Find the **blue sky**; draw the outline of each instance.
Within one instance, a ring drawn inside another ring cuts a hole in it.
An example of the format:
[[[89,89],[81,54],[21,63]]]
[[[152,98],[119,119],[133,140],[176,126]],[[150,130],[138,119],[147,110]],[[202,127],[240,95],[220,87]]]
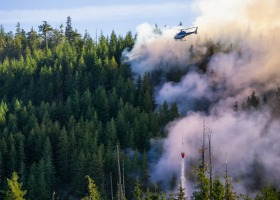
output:
[[[144,23],[157,24],[161,27],[166,26],[176,26],[181,22],[186,26],[191,26],[196,14],[193,8],[193,0],[160,0],[107,0],[103,1],[87,0],[50,0],[46,1],[30,0],[12,0],[4,2],[0,7],[0,22],[4,27],[6,32],[11,31],[15,32],[15,27],[18,21],[22,27],[27,33],[31,28],[33,26],[35,30],[38,30],[38,26],[42,24],[42,21],[47,21],[53,28],[59,28],[60,24],[64,25],[68,16],[72,17],[72,25],[79,33],[84,34],[86,30],[93,37],[97,31],[98,35],[101,31],[106,35],[110,34],[113,29],[118,34],[123,35],[129,31],[135,32],[137,25]]]

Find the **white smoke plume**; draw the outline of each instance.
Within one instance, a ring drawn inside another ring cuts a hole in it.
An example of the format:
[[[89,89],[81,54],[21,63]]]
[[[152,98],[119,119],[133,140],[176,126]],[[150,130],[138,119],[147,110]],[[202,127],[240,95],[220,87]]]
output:
[[[225,154],[227,154],[228,164],[228,169],[231,176],[240,181],[239,192],[245,192],[254,190],[255,184],[266,184],[266,176],[270,177],[272,181],[279,181],[279,176],[280,171],[279,167],[280,161],[279,157],[280,148],[278,144],[280,136],[278,131],[280,127],[279,121],[273,121],[267,128],[267,123],[270,113],[266,111],[262,113],[241,113],[235,114],[226,112],[219,114],[219,117],[211,116],[206,117],[206,124],[211,125],[212,135],[213,173],[220,178],[225,175]],[[184,143],[186,155],[187,169],[187,174],[194,172],[190,163],[194,160],[198,160],[199,156],[198,149],[201,149],[202,141],[203,115],[199,113],[192,113],[187,117],[183,118],[168,129],[169,134],[164,143],[165,151],[162,157],[154,167],[152,178],[160,183],[167,174],[175,174],[180,168],[180,159],[181,147],[180,142],[182,133],[184,137]],[[257,169],[256,160],[264,166],[258,172],[259,174],[254,174],[254,167]],[[194,188],[187,188],[189,197]],[[258,175],[262,177],[262,181],[257,179]],[[251,181],[261,181],[256,183]],[[206,130],[206,134],[210,132]],[[206,150],[206,155],[209,153]],[[191,185],[190,180],[188,185]]]
[[[137,40],[131,52],[125,52],[125,57],[127,57],[132,64],[134,72],[141,74],[155,70],[162,69],[160,70],[169,71],[175,65],[179,66],[188,61],[188,56],[190,55],[183,54],[183,48],[185,48],[185,45],[179,42],[175,43],[173,38],[174,34],[174,30],[165,28],[158,33],[156,28],[149,24],[145,23],[137,26]]]
[[[186,155],[187,174],[192,172],[192,162],[199,159],[198,151],[201,147],[202,139],[203,119],[205,118],[207,126],[212,130],[213,172],[215,176],[221,176],[224,172],[224,161],[226,152],[228,156],[228,168],[231,176],[236,180],[241,180],[236,187],[240,192],[249,193],[255,192],[258,188],[255,184],[264,184],[268,181],[280,182],[280,146],[278,142],[280,138],[280,124],[278,118],[273,117],[271,106],[263,106],[258,111],[234,112],[232,108],[236,100],[240,106],[254,90],[260,97],[265,94],[276,90],[280,83],[280,61],[279,57],[280,47],[280,0],[269,0],[265,1],[259,0],[197,0],[194,4],[201,14],[192,24],[198,27],[198,35],[187,36],[186,41],[178,42],[173,39],[176,31],[168,29],[162,29],[159,35],[152,26],[145,24],[139,26],[136,44],[126,56],[130,62],[135,73],[144,74],[145,72],[162,71],[166,73],[178,68],[185,73],[179,82],[170,82],[163,76],[155,92],[156,101],[160,104],[164,101],[178,103],[181,112],[185,117],[169,124],[167,129],[168,135],[163,144],[164,151],[161,157],[151,170],[151,178],[157,182],[168,185],[172,175],[180,170],[181,135],[183,134]],[[216,52],[205,61],[205,55],[207,55],[207,45],[212,42],[216,45],[218,42],[223,50]],[[207,113],[197,112],[194,106],[196,102],[208,104],[209,108]],[[197,66],[206,61],[207,69],[204,73]],[[191,187],[192,183],[189,179],[186,187]],[[193,188],[187,190],[190,197]]]

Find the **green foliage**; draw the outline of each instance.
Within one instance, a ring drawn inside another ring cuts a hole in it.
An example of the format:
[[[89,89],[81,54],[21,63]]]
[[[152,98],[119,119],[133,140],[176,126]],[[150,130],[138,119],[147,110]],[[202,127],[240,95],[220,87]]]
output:
[[[182,187],[182,181],[180,181],[179,189],[178,190],[177,199],[180,200],[186,200],[187,198],[185,196],[185,188]]]
[[[0,93],[1,98],[0,102],[0,146],[1,150],[0,161],[1,186],[5,186],[4,180],[15,170],[19,171],[21,181],[25,184],[27,189],[27,198],[34,199],[49,199],[54,191],[81,197],[85,195],[86,187],[83,177],[87,174],[94,178],[102,196],[106,196],[109,170],[113,172],[114,166],[106,167],[104,163],[114,163],[114,146],[119,142],[122,147],[135,149],[135,140],[142,150],[148,150],[150,136],[158,134],[160,127],[156,116],[153,112],[152,86],[146,78],[146,90],[145,88],[147,103],[142,98],[140,107],[135,101],[135,93],[136,87],[133,82],[133,75],[129,65],[120,63],[122,51],[126,48],[132,48],[134,40],[130,31],[126,37],[117,36],[113,31],[109,38],[101,34],[98,41],[94,41],[86,32],[84,39],[77,33],[72,25],[72,19],[68,16],[64,31],[62,25],[57,29],[53,28],[46,20],[36,30],[32,28],[27,34],[21,27],[19,22],[16,27],[16,34],[5,33],[3,26],[0,27],[0,80],[1,84]],[[148,134],[140,140],[136,139],[135,130],[133,124],[136,118],[141,118],[139,125],[144,124]],[[127,174],[131,174],[135,170],[130,167],[133,161],[126,157]],[[127,178],[131,184],[135,180],[133,176]],[[153,126],[149,122],[149,118],[153,118]],[[132,196],[132,190],[127,194]]]
[[[142,199],[143,191],[142,191],[140,182],[137,180],[135,185],[133,195],[134,193],[134,199],[137,200],[141,200]]]
[[[8,107],[6,103],[2,100],[0,104],[0,125],[4,125],[6,121],[6,114],[8,111]]]
[[[220,180],[219,179],[215,179],[213,183],[213,184],[212,194],[213,200],[223,200],[224,196],[224,188]]]
[[[234,192],[232,183],[231,178],[232,177],[226,177],[224,189],[224,199],[227,200],[234,200],[237,196],[238,195]]]
[[[16,172],[13,172],[12,175],[11,179],[9,179],[7,178],[8,189],[5,196],[5,200],[22,200],[26,199],[24,197],[27,192],[26,190],[22,190],[22,183],[19,183],[18,180],[19,178]]]
[[[43,33],[42,34],[44,38],[45,44],[45,48],[48,49],[48,33],[54,29],[45,21],[43,21],[43,24],[39,26],[39,31]]]
[[[280,198],[280,194],[276,187],[273,186],[269,184],[268,184],[262,189],[261,194],[258,194],[255,199],[258,200],[278,200]]]
[[[196,190],[193,194],[192,198],[196,200],[202,200],[209,199],[210,197],[210,180],[206,177],[204,169],[201,167],[199,167],[196,171]]]
[[[96,186],[94,182],[90,177],[90,176],[87,175],[86,177],[88,181],[88,192],[89,194],[85,197],[81,199],[83,200],[101,200],[100,193],[98,191]]]

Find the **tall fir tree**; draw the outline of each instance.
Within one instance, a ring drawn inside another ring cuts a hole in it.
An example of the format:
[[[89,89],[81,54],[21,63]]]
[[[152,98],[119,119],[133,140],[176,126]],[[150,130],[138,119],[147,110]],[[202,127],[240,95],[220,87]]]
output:
[[[86,177],[88,182],[88,195],[85,197],[81,199],[83,200],[101,200],[101,197],[99,192],[94,182],[90,177],[90,176],[87,175]]]
[[[45,42],[45,47],[47,51],[48,49],[48,38],[49,40],[48,35],[48,33],[54,29],[46,22],[48,21],[43,21],[43,24],[39,26],[39,31],[41,32]]]
[[[5,200],[22,200],[26,199],[24,197],[27,192],[26,190],[22,190],[22,183],[19,183],[18,180],[19,178],[16,172],[13,172],[12,175],[11,179],[8,179],[7,177],[8,190],[6,192],[5,196]]]

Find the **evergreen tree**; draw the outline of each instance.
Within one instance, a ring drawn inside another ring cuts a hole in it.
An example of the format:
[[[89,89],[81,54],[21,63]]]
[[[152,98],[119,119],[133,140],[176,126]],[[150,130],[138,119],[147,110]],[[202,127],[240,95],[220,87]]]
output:
[[[45,21],[43,21],[43,24],[39,26],[39,31],[42,32],[43,37],[45,42],[45,48],[48,49],[48,33],[54,29]]]
[[[20,183],[18,182],[18,178],[19,178],[16,172],[13,172],[12,175],[11,179],[8,179],[7,177],[8,189],[5,196],[5,200],[22,200],[26,199],[24,197],[27,192],[26,190],[22,190],[22,183]]]
[[[74,41],[74,31],[72,25],[72,20],[70,16],[67,17],[67,18],[65,30],[65,35],[68,40],[70,43]]]
[[[136,200],[142,200],[142,193],[143,193],[141,189],[141,185],[139,181],[137,180],[135,184],[134,191],[133,190],[134,198]]]
[[[268,186],[265,186],[262,190],[260,195],[258,194],[255,199],[258,200],[279,200],[280,196],[280,192],[278,191],[277,191],[276,187],[273,186],[269,184],[266,185]]]
[[[109,143],[113,146],[115,146],[117,142],[117,132],[115,124],[115,121],[113,117],[109,122],[107,122],[105,130],[105,134],[106,138],[102,139],[105,141],[105,139],[107,140],[107,144]]]
[[[116,56],[117,44],[117,37],[114,31],[113,30],[110,36],[109,47],[109,57],[112,58]]]
[[[4,170],[3,163],[3,158],[1,150],[2,150],[0,147],[0,186],[2,186],[3,180],[2,179],[4,171],[2,170]]]
[[[210,182],[208,178],[206,176],[203,168],[201,167],[199,167],[196,171],[196,189],[197,189],[193,194],[192,198],[196,200],[205,200],[210,198]]]
[[[149,92],[146,90],[146,91],[143,98],[143,109],[147,112],[152,112],[153,110],[153,106],[154,108],[153,103],[153,101],[151,96]]]
[[[108,55],[109,51],[108,42],[105,36],[101,33],[100,37],[99,38],[99,43],[97,45],[97,54],[99,58],[101,58],[102,61],[106,61],[105,60]]]
[[[17,166],[16,163],[17,165],[16,158],[17,153],[16,151],[14,142],[12,139],[12,142],[9,154],[9,162],[7,164],[9,168],[8,167],[9,171],[9,174],[13,172],[15,169],[16,171]]]
[[[162,106],[162,108],[161,106],[159,112],[160,124],[163,126],[165,126],[169,120],[169,116],[170,116],[168,103],[167,103],[165,100]]]
[[[183,188],[182,183],[182,181],[180,181],[179,190],[177,196],[178,198],[176,199],[181,200],[186,200],[187,198],[185,196],[185,191],[184,193],[185,188]]]
[[[233,190],[233,186],[231,181],[231,177],[227,177],[227,174],[225,178],[224,194],[224,199],[227,200],[233,200],[235,199],[237,195],[236,194]]]
[[[220,180],[219,179],[215,179],[213,183],[213,187],[212,194],[213,200],[223,200],[224,194],[224,189],[222,184]]]
[[[75,190],[76,194],[81,195],[85,193],[85,186],[84,179],[86,172],[86,158],[83,150],[80,150],[80,152],[77,158],[77,160],[73,161],[76,163],[74,167],[75,167],[75,175],[74,179],[73,179],[76,191]]]
[[[0,60],[2,61],[4,57],[5,48],[6,46],[5,31],[3,26],[1,23],[0,28]]]
[[[129,125],[127,124],[129,124],[126,120],[124,115],[124,111],[123,110],[119,110],[119,111],[116,118],[116,127],[119,141],[121,145],[121,146],[126,147],[128,147],[130,142],[131,142],[130,138],[126,138],[126,133],[129,129]]]
[[[43,159],[41,159],[38,164],[36,168],[36,184],[35,188],[36,194],[36,198],[44,200],[42,199],[49,199],[51,196],[51,194],[49,190],[49,185],[47,185],[46,180],[46,174],[47,172],[45,170],[45,163]]]
[[[68,136],[66,131],[64,127],[61,131],[59,139],[59,143],[58,147],[59,147],[57,155],[58,157],[58,170],[60,175],[64,181],[69,181],[69,160],[70,154],[69,145],[70,147]]]
[[[36,182],[35,178],[33,174],[32,173],[28,179],[27,186],[28,190],[27,194],[30,199],[36,199],[36,190],[35,192],[36,188]]]
[[[130,50],[131,50],[134,44],[134,40],[131,32],[130,30],[129,33],[128,31],[124,39],[124,46],[128,48]]]
[[[93,180],[87,175],[86,177],[88,181],[88,192],[89,194],[85,197],[81,199],[83,200],[101,200],[100,193],[99,193],[95,184]]]
[[[256,96],[254,90],[251,95],[251,96],[248,97],[247,101],[248,107],[252,107],[257,108],[259,107],[260,103],[259,97]]]
[[[44,158],[44,167],[45,177],[46,187],[48,195],[48,196],[52,196],[51,195],[54,189],[55,183],[55,170],[52,159],[52,156],[48,156]]]
[[[6,114],[8,111],[8,107],[6,103],[2,100],[0,104],[0,126],[3,126],[6,122]]]
[[[173,120],[179,118],[180,114],[179,116],[179,110],[176,102],[174,102],[171,104],[170,111],[170,119]]]
[[[33,28],[33,26],[30,31],[30,32],[27,33],[27,40],[28,46],[30,49],[32,53],[38,48],[39,44],[38,36],[36,32]]]
[[[98,87],[95,93],[95,107],[97,112],[98,118],[102,121],[100,122],[105,123],[108,119],[109,104],[107,95],[104,87]]]

